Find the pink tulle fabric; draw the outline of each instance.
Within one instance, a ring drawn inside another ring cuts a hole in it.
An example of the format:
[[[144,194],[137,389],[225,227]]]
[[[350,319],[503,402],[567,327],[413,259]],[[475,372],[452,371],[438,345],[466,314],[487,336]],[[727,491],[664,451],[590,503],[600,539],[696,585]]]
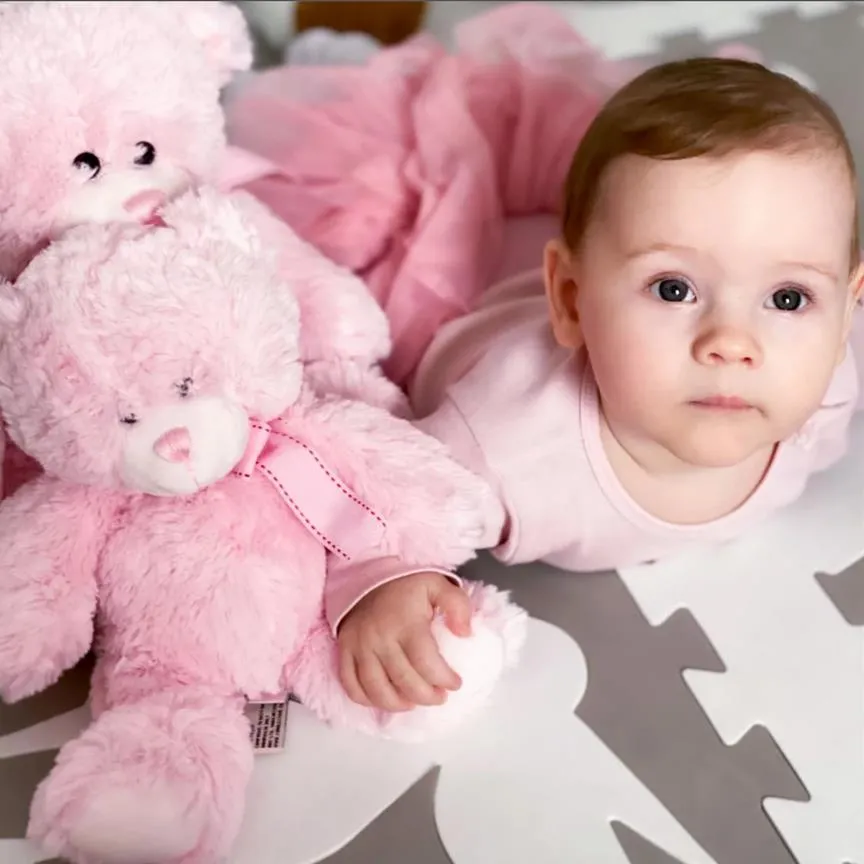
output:
[[[253,77],[228,105],[229,140],[272,164],[238,174],[246,187],[325,254],[363,276],[390,318],[395,345],[386,371],[398,382],[407,378],[438,326],[466,311],[486,285],[502,252],[504,221],[509,217],[556,211],[562,183],[576,144],[608,94],[634,73],[629,65],[608,62],[551,8],[531,3],[507,5],[465,23],[456,32],[456,51],[452,54],[426,34],[378,54],[365,67],[281,67]]]
[[[226,169],[225,184],[244,186],[328,256],[364,278],[390,318],[394,347],[385,370],[396,383],[405,383],[438,327],[468,310],[499,270],[502,258],[519,259],[520,232],[505,231],[516,219],[556,213],[568,165],[583,133],[609,94],[643,69],[636,63],[611,61],[581,37],[554,8],[537,3],[511,3],[467,21],[456,30],[453,54],[427,34],[381,52],[362,67],[283,66],[252,77],[228,105],[228,134],[235,147]],[[741,42],[720,47],[716,55],[758,60],[758,52]],[[538,243],[526,234],[525,241],[532,253]]]

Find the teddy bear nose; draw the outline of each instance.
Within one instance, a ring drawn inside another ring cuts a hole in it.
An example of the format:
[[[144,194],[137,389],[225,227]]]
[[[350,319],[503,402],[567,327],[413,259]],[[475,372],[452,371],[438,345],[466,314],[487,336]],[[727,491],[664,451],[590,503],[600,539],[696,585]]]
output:
[[[151,224],[157,217],[157,210],[166,203],[165,195],[157,190],[147,190],[138,193],[129,198],[123,205],[124,209],[144,224]]]
[[[156,441],[153,447],[155,454],[166,461],[178,463],[187,461],[191,454],[191,440],[189,432],[184,426],[168,430]]]

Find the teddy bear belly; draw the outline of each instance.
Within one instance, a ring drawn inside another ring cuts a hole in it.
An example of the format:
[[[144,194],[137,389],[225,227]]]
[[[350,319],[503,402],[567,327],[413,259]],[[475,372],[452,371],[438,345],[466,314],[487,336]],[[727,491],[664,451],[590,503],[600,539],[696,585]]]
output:
[[[326,551],[297,521],[265,480],[233,478],[190,499],[142,498],[105,549],[100,568],[100,651],[104,675],[132,677],[138,686],[142,676],[181,680],[252,695],[280,692],[283,667],[307,631],[321,616]]]

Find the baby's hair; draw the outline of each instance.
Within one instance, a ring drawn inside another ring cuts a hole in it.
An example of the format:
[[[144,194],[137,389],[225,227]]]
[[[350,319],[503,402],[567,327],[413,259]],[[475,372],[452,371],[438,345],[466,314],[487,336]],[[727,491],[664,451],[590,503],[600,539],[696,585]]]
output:
[[[696,58],[659,65],[637,76],[610,98],[586,132],[572,160],[564,190],[562,236],[570,250],[577,250],[586,232],[606,169],[618,158],[630,154],[668,161],[708,155],[720,157],[738,151],[778,151],[788,153],[827,151],[841,154],[848,168],[856,203],[852,239],[851,267],[859,265],[857,181],[854,159],[843,126],[832,108],[824,100],[791,78],[756,63],[735,59]]]

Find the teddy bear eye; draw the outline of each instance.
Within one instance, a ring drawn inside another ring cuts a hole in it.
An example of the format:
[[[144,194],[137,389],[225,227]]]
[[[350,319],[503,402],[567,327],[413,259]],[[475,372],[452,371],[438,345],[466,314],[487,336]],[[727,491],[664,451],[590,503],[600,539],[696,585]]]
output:
[[[191,377],[186,377],[175,385],[181,398],[185,398],[189,396],[194,382]]]
[[[132,426],[139,422],[139,418],[134,413],[130,413],[130,414],[122,416],[120,419],[123,424]]]
[[[77,169],[82,170],[86,170],[91,174],[90,179],[94,179],[101,172],[101,162],[98,156],[91,152],[87,151],[77,155],[73,161],[73,166]]]
[[[156,156],[156,151],[154,145],[147,141],[139,141],[136,145],[138,153],[134,161],[136,165],[148,166],[154,163]]]

